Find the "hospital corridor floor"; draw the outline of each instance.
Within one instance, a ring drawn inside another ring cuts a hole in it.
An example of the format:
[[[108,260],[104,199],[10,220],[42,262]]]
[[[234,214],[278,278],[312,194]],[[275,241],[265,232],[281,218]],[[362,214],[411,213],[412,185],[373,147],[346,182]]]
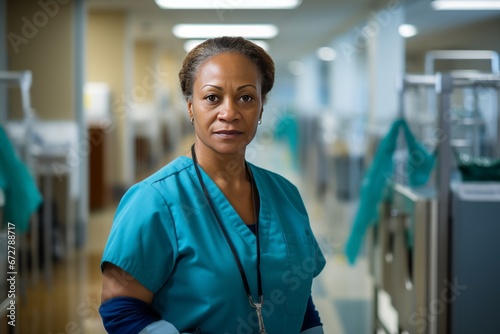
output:
[[[276,142],[256,149],[249,160],[257,165],[267,168],[285,176],[299,188],[309,214],[313,231],[327,260],[327,265],[321,274],[314,280],[312,292],[314,300],[321,317],[326,334],[371,334],[371,310],[372,290],[367,261],[362,254],[354,265],[348,264],[343,253],[343,247],[350,231],[351,221],[357,207],[357,200],[339,200],[332,185],[327,186],[318,194],[316,183],[318,176],[313,162],[305,171],[294,166],[290,151],[284,143]],[[54,264],[52,284],[47,285],[42,275],[36,284],[29,280],[18,304],[16,334],[101,334],[105,333],[98,310],[100,304],[101,276],[99,264],[111,225],[116,205],[111,205],[105,209],[90,212],[85,246]],[[5,327],[0,327],[2,334]]]

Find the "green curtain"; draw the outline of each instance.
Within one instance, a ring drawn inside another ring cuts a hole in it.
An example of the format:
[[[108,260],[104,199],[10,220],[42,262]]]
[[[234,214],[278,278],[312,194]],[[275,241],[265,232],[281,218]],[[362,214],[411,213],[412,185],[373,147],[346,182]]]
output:
[[[354,264],[362,244],[365,233],[370,224],[376,223],[378,219],[378,206],[381,200],[387,185],[393,180],[393,155],[397,146],[397,142],[400,130],[402,129],[406,140],[406,144],[408,151],[407,173],[410,186],[420,186],[426,183],[430,175],[434,165],[435,155],[428,152],[424,145],[417,141],[410,129],[407,123],[404,119],[398,119],[391,126],[388,133],[381,141],[378,147],[371,166],[366,171],[362,181],[360,193],[360,201],[345,248],[345,253],[350,264]]]
[[[17,233],[24,233],[28,230],[30,217],[38,208],[42,201],[42,197],[37,187],[33,177],[30,173],[27,167],[17,156],[3,128],[0,125],[0,185],[5,195],[5,205],[3,209],[3,217],[2,221],[5,226],[8,222],[15,224]]]

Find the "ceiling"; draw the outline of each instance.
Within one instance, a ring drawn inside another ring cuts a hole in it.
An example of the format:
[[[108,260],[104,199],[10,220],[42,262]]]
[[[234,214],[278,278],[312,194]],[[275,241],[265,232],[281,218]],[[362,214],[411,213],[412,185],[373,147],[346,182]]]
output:
[[[215,8],[211,10],[162,10],[151,0],[87,0],[87,5],[90,10],[97,9],[118,9],[128,11],[131,15],[134,36],[138,40],[152,40],[159,43],[172,52],[181,56],[185,54],[183,50],[183,41],[175,38],[171,32],[173,25],[180,23],[272,23],[277,25],[279,30],[278,36],[269,42],[269,52],[277,63],[287,63],[313,51],[317,48],[326,44],[339,34],[352,28],[368,17],[371,11],[377,8],[383,9],[385,4],[390,1],[376,0],[302,0],[302,4],[298,8],[290,10],[223,10]],[[419,37],[421,41],[424,36],[432,36],[436,31],[495,17],[500,17],[500,11],[453,11],[440,12],[432,11],[430,7],[430,0],[400,0],[405,4],[407,22],[416,25],[420,32]],[[206,0],[208,1],[230,3],[237,0]],[[398,3],[393,0],[389,3]]]

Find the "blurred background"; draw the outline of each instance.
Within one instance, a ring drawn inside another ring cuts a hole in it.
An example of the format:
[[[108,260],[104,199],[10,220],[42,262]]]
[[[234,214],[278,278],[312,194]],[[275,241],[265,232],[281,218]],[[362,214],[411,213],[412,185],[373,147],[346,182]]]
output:
[[[314,231],[327,260],[327,266],[313,284],[313,295],[327,334],[400,333],[497,333],[500,268],[498,264],[500,225],[500,74],[500,1],[386,0],[189,1],[143,0],[0,0],[0,197],[0,333],[48,333],[52,334],[105,333],[99,314],[101,282],[100,259],[119,199],[129,187],[187,151],[194,137],[177,76],[184,56],[193,46],[212,35],[243,35],[264,47],[276,62],[276,82],[266,105],[262,124],[246,155],[249,161],[284,175],[297,185],[304,199]],[[7,248],[15,230],[16,255],[13,269]],[[15,298],[9,296],[14,283],[7,278],[15,276]]]

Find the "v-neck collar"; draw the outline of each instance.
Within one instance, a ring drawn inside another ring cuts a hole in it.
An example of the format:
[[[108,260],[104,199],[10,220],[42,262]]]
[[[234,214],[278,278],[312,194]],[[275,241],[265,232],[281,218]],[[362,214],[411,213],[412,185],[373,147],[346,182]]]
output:
[[[222,191],[204,170],[200,167],[200,172],[208,192],[218,212],[217,213],[224,225],[237,233],[246,243],[252,247],[256,247],[256,236],[247,226]],[[260,204],[258,213],[259,225],[259,232],[261,253],[266,253],[268,246],[268,237],[270,228],[271,216],[271,211],[268,205],[266,194],[263,190],[263,184],[257,168],[249,162],[248,164],[254,179],[255,185],[258,190],[258,197]],[[193,181],[201,188],[197,179],[194,162],[191,158],[185,156],[186,159],[190,159],[193,166],[192,171]]]

